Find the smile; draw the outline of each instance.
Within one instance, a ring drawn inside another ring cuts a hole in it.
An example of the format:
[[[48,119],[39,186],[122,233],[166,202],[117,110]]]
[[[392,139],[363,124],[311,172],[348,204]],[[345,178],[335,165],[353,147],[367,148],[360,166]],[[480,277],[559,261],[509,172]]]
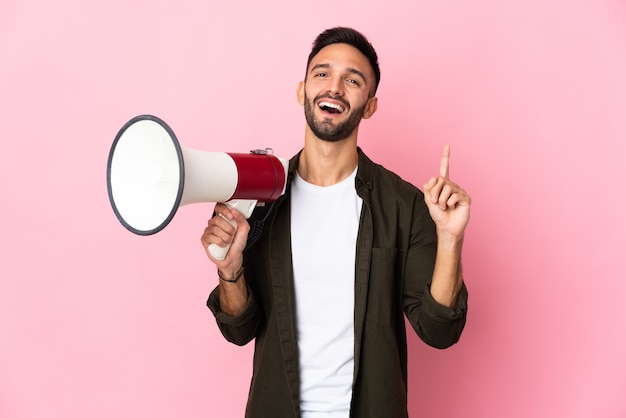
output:
[[[321,101],[318,103],[318,107],[322,110],[329,113],[336,114],[341,113],[345,110],[343,106],[339,104],[326,101]]]

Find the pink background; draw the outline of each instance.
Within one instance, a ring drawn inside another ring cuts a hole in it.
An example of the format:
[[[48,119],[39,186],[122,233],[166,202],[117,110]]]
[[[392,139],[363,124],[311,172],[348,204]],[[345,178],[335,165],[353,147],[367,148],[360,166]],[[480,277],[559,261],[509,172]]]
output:
[[[224,342],[204,302],[217,279],[198,242],[212,203],[184,206],[167,229],[149,238],[127,233],[114,216],[107,197],[105,176],[108,151],[119,128],[136,114],[152,113],[168,121],[185,147],[214,151],[246,152],[254,148],[273,147],[277,155],[290,157],[302,144],[304,119],[295,94],[313,38],[326,27],[350,24],[367,34],[379,52],[382,71],[378,113],[362,125],[360,144],[370,156],[417,185],[437,173],[441,146],[452,145],[451,177],[470,191],[475,202],[463,257],[472,310],[461,343],[446,351],[431,349],[410,335],[410,410],[413,417],[626,417],[626,276],[624,272],[626,125],[626,7],[623,1],[597,0],[308,2],[270,0],[262,2],[168,1],[1,0],[0,7],[0,116],[3,150],[0,154],[1,241],[0,284],[0,418],[66,417],[240,417],[243,413],[251,367],[252,344],[241,349]]]

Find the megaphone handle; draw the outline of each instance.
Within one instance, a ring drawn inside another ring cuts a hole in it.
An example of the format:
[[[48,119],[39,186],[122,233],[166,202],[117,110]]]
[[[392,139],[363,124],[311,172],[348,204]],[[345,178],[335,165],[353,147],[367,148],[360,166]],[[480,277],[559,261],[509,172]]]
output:
[[[251,215],[257,203],[257,200],[246,200],[236,199],[223,203],[231,209],[235,208],[240,212],[248,219]],[[213,257],[219,260],[224,260],[229,250],[231,245],[229,244],[223,247],[221,247],[215,244],[209,244],[208,250]],[[224,217],[220,214],[220,216],[225,219],[236,229],[237,225],[235,221],[228,219]]]
[[[219,260],[224,260],[229,250],[231,245],[229,244],[223,247],[221,247],[215,244],[210,244],[208,248],[209,251],[213,257]],[[237,228],[237,224],[234,220],[230,220],[226,218],[220,214],[222,218],[227,220],[234,228]]]

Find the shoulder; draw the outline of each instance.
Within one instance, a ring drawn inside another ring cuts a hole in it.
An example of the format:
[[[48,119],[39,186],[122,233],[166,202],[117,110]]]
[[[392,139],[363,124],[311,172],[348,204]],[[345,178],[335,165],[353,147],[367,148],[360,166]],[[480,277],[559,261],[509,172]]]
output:
[[[381,165],[373,161],[359,148],[359,170],[357,174],[357,181],[362,182],[373,194],[394,195],[398,198],[406,198],[410,199],[419,198],[423,198],[423,193],[419,188],[402,178],[394,172]]]

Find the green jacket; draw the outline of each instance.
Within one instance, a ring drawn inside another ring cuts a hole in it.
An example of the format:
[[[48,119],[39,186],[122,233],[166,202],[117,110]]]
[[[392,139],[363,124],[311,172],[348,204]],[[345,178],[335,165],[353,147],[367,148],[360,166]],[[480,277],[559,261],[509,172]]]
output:
[[[359,148],[359,164],[355,182],[356,191],[363,201],[357,244],[355,268],[354,358],[354,374],[351,416],[357,418],[369,417],[392,418],[407,417],[407,348],[404,314],[423,342],[437,348],[447,348],[458,341],[465,324],[467,308],[467,291],[464,285],[455,309],[450,309],[434,301],[429,292],[436,252],[436,232],[421,191],[385,168],[374,163]],[[251,225],[267,217],[259,241],[244,253],[245,274],[249,289],[249,299],[246,311],[237,317],[230,317],[220,311],[218,287],[212,292],[207,303],[214,315],[221,332],[228,341],[242,346],[255,338],[253,373],[245,417],[281,418],[299,417],[299,371],[293,275],[290,246],[290,186],[285,193],[271,206],[256,208],[250,220]],[[293,178],[299,159],[299,153],[290,161],[288,185]]]

